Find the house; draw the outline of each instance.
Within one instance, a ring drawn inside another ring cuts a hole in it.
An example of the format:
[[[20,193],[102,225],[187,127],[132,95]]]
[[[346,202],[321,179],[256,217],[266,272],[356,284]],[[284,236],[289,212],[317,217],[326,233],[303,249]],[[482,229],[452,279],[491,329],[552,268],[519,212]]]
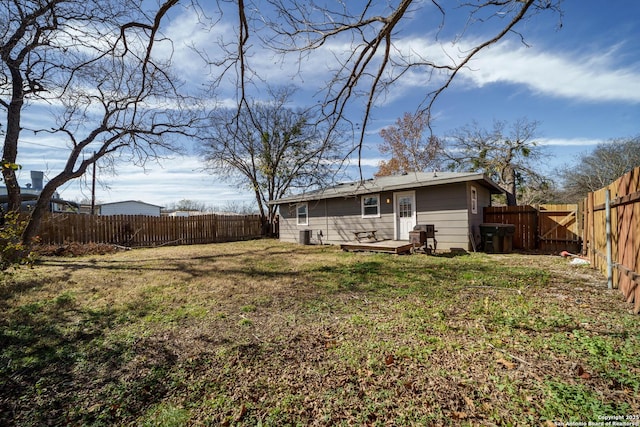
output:
[[[44,172],[40,171],[30,171],[31,183],[27,183],[24,187],[20,186],[21,201],[21,210],[24,212],[29,212],[34,209],[37,202],[43,189],[44,183]],[[49,202],[48,211],[53,212],[78,213],[80,207],[77,203],[65,200],[61,198],[58,192],[55,192]],[[6,186],[0,186],[0,209],[4,211],[8,210],[8,192]]]
[[[479,225],[483,220],[483,208],[491,205],[491,195],[503,193],[502,189],[485,175],[476,173],[438,172],[427,173],[417,172],[402,175],[390,176],[342,184],[273,201],[269,204],[278,205],[280,218],[280,241],[299,242],[305,234],[302,230],[311,230],[311,238],[319,238],[323,243],[340,244],[354,240],[354,232],[375,230],[375,239],[409,241],[409,233],[418,224],[435,224],[438,250],[472,250],[470,235],[474,235],[474,241],[479,242]]]
[[[162,207],[140,201],[129,200],[127,201],[123,201],[110,203],[106,203],[99,205],[99,215],[142,215],[160,217],[160,212]]]

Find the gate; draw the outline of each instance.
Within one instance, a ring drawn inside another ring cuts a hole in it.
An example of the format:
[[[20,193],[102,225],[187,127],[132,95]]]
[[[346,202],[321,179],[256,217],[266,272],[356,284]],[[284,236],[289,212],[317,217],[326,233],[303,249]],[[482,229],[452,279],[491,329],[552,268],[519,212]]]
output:
[[[515,232],[513,240],[513,248],[523,250],[537,250],[548,253],[558,252],[564,250],[574,253],[581,251],[581,237],[578,204],[568,204],[566,205],[552,205],[489,207],[484,208],[484,222],[510,224],[515,225]]]
[[[578,204],[568,204],[566,205],[539,205],[537,210],[539,219],[538,249],[544,252],[559,252],[565,250],[573,253],[577,253],[581,251],[581,242],[579,226],[581,222],[578,217],[579,213]]]

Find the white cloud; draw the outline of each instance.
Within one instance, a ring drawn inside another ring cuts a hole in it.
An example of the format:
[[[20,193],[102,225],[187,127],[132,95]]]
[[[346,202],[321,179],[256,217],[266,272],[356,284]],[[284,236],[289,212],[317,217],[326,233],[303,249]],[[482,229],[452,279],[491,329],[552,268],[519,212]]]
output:
[[[527,47],[516,41],[507,40],[496,44],[479,53],[459,75],[458,81],[476,87],[499,83],[522,85],[537,94],[581,101],[598,102],[618,101],[640,103],[640,73],[636,64],[621,65],[619,59],[625,46],[621,44],[598,50],[594,47],[584,48],[579,51],[559,51],[551,47]],[[263,47],[254,33],[247,60],[253,70],[261,74],[255,83],[268,82],[272,85],[297,84],[309,92],[323,95],[317,91],[323,89],[341,63],[354,52],[353,40],[346,37],[331,40],[307,55],[291,54],[282,57]],[[191,47],[196,47],[213,59],[220,60],[224,54],[218,43],[225,42],[236,43],[237,31],[232,20],[228,20],[226,14],[209,26],[191,8],[172,18],[165,33],[173,42],[173,62],[182,78],[191,83],[203,83],[209,70]],[[479,43],[479,39],[463,39],[454,44],[446,41],[437,41],[435,34],[421,32],[420,36],[408,35],[394,41],[394,57],[419,61],[426,60],[441,64],[450,64],[461,59],[463,54]],[[426,94],[443,81],[443,74],[423,68],[408,70],[394,85],[394,89],[380,96],[378,105],[388,105],[405,97]],[[223,98],[236,93],[235,69],[231,69],[217,95]],[[374,66],[379,62],[373,61],[370,65]],[[166,43],[161,49],[169,48]],[[212,72],[220,72],[220,67]],[[363,82],[363,90],[367,84]]]
[[[252,193],[231,183],[223,182],[218,178],[203,171],[203,163],[197,155],[181,156],[177,155],[171,158],[147,162],[145,168],[128,163],[120,162],[116,165],[117,175],[100,172],[101,161],[98,162],[98,184],[96,190],[96,198],[102,202],[112,202],[133,199],[164,206],[183,199],[198,201],[208,205],[221,206],[231,201],[252,202],[254,197]],[[18,182],[23,186],[31,182],[30,171],[38,170],[45,172],[45,182],[57,175],[64,167],[70,150],[65,147],[65,142],[54,136],[39,134],[36,138],[26,135],[22,139],[17,163],[22,167],[17,173]],[[67,200],[78,201],[91,198],[91,168],[83,177],[70,181],[58,189],[58,193]]]
[[[608,141],[600,139],[580,138],[541,138],[535,140],[542,146],[553,146],[576,147],[592,147],[599,144],[607,142]]]
[[[621,64],[618,58],[623,56],[624,45],[620,43],[602,50],[582,50],[578,52],[557,51],[552,48],[527,47],[517,42],[505,40],[487,48],[475,56],[465,69],[458,74],[456,81],[476,88],[498,83],[523,85],[536,94],[573,100],[593,102],[620,102],[640,103],[640,74],[637,64]],[[445,65],[460,63],[465,55],[482,40],[462,40],[454,44],[445,42],[434,43],[434,39],[428,36],[417,37],[413,36],[394,41],[396,60],[417,62],[422,61]],[[387,93],[383,100],[386,105],[415,93],[418,87],[425,95],[444,81],[442,72],[423,67],[409,70],[396,83],[393,90]]]
[[[220,20],[216,22],[206,22],[206,18],[200,15],[193,9],[188,9],[173,18],[168,24],[165,34],[172,42],[165,42],[157,45],[154,54],[161,58],[171,58],[174,70],[181,79],[196,86],[205,82],[208,78],[209,70],[207,61],[219,61],[224,55],[219,45],[222,40],[235,41],[234,29],[232,23],[227,23]]]
[[[139,200],[149,203],[165,206],[183,199],[196,201],[215,206],[220,206],[232,201],[253,201],[253,196],[250,192],[231,183],[221,182],[218,178],[203,171],[200,159],[195,156],[182,156],[148,164],[145,169],[134,165],[120,165],[117,169],[117,176],[99,175],[96,197],[101,203],[128,200]],[[88,173],[83,180],[76,180],[66,185],[60,190],[61,196],[72,201],[90,197],[89,181],[92,177]]]
[[[472,60],[468,69],[461,73],[461,77],[479,87],[494,83],[509,83],[527,86],[533,92],[550,96],[593,102],[616,101],[640,103],[640,72],[630,66],[619,66],[615,58],[621,47],[614,46],[605,51],[576,53],[572,52],[564,52],[542,51],[536,48],[529,48],[513,42],[505,41],[490,47]]]
[[[382,160],[389,160],[387,159],[372,157],[364,157],[360,159],[360,165],[363,167],[375,167],[377,168]],[[356,158],[351,158],[347,163],[348,166],[357,168],[358,164],[358,159]]]

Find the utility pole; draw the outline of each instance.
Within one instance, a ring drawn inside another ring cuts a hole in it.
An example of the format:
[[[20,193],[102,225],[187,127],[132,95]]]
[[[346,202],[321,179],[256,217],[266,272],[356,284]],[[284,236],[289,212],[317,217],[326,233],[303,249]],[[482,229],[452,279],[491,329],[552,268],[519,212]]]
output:
[[[95,155],[96,157],[96,153],[95,150],[93,154],[94,158],[93,166],[92,179],[92,188],[91,195],[92,193],[91,200],[91,215],[95,215],[95,193],[96,173],[96,162]]]

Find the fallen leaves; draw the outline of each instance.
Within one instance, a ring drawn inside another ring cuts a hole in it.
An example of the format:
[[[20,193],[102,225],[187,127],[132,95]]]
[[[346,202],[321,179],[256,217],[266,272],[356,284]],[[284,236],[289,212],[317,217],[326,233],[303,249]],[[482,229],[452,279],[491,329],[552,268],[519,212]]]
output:
[[[497,359],[496,362],[501,365],[508,370],[512,370],[516,368],[516,364],[502,357],[501,357]]]
[[[468,414],[464,412],[458,411],[452,411],[451,414],[452,419],[461,420],[468,418]]]
[[[244,405],[246,404],[242,404],[237,414],[236,413],[235,421],[237,422],[241,421],[243,417],[247,414],[248,411],[246,406]]]
[[[584,369],[581,365],[577,365],[576,370],[576,375],[581,378],[584,379],[589,379],[591,378],[591,374],[590,374],[584,370]]]
[[[324,343],[325,349],[329,349],[336,348],[337,346],[337,341],[334,339],[327,339]]]
[[[475,405],[472,399],[465,395],[463,398],[467,406],[471,409],[475,409]]]
[[[386,366],[390,366],[394,364],[395,360],[393,354],[388,354],[387,356],[386,354],[384,361]]]

